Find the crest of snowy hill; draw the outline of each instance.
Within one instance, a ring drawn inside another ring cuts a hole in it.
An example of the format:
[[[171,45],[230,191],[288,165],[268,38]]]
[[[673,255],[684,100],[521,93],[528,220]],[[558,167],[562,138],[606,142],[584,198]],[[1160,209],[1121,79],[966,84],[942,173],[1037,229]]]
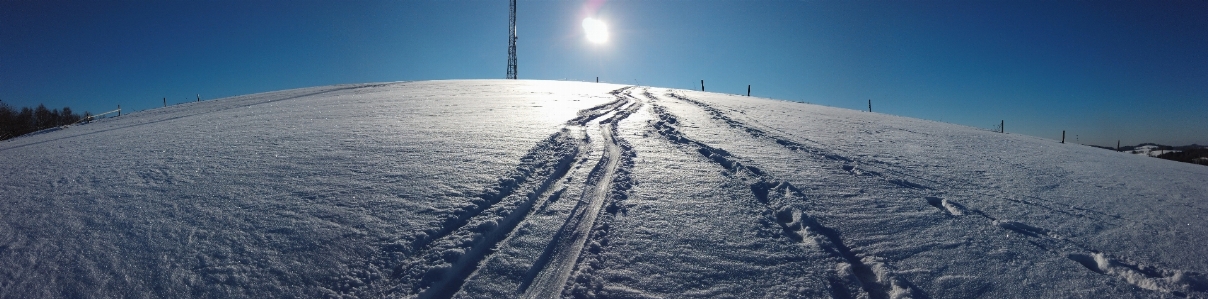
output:
[[[139,297],[675,298],[680,297],[794,298],[1103,298],[1208,297],[1208,167],[943,123],[806,104],[704,92],[591,83],[508,80],[473,80],[340,85],[271,92],[158,108],[0,143],[0,298]]]

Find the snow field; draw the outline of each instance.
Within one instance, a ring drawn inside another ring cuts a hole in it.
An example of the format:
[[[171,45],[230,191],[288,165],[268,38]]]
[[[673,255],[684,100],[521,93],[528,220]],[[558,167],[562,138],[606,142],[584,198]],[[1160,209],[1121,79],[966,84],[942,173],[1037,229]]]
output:
[[[650,109],[644,109],[622,124],[621,131],[630,130],[631,134],[622,134],[636,149],[634,177],[638,179],[622,213],[615,214],[609,226],[608,235],[592,263],[595,275],[578,277],[571,295],[586,297],[693,297],[724,296],[747,297],[781,297],[812,293],[817,296],[827,295],[825,283],[817,274],[825,273],[829,265],[809,263],[822,256],[790,250],[794,244],[775,242],[776,227],[756,221],[763,215],[747,184],[725,176],[712,160],[700,155],[696,148],[678,147],[649,126],[659,120]],[[636,91],[630,95],[641,97]]]
[[[0,297],[186,297],[627,298],[897,298],[1208,297],[1208,256],[1202,241],[1208,232],[1204,167],[922,120],[788,102],[693,91],[574,82],[495,80],[464,80],[342,85],[272,92],[162,108],[1,142],[0,188]]]
[[[853,131],[841,131],[837,134],[815,134],[810,137],[815,140],[837,139],[846,141],[857,140],[883,148],[877,148],[875,154],[861,154],[869,146],[862,144],[838,143],[846,146],[827,146],[840,156],[851,157],[839,160],[851,160],[867,166],[861,167],[846,165],[840,168],[847,170],[854,170],[872,168],[877,170],[863,172],[886,177],[886,181],[902,186],[895,192],[910,191],[927,191],[921,193],[934,195],[926,198],[933,205],[939,199],[937,208],[941,207],[950,214],[957,216],[953,208],[963,214],[964,207],[948,199],[939,196],[950,197],[967,194],[971,199],[991,199],[987,204],[1004,210],[997,211],[1017,219],[1030,218],[1032,223],[1043,223],[1061,226],[1071,222],[1078,222],[1098,228],[1109,225],[1113,222],[1119,223],[1122,217],[1112,213],[1099,211],[1093,208],[1081,207],[1079,205],[1093,206],[1102,202],[1102,198],[1096,196],[1110,197],[1124,199],[1131,196],[1109,195],[1091,189],[1093,196],[1088,196],[1084,193],[1081,197],[1068,196],[1060,199],[1063,203],[1059,205],[1042,197],[1049,195],[1046,191],[1059,188],[1064,180],[1070,180],[1066,176],[1077,178],[1075,182],[1084,181],[1110,181],[1116,179],[1109,174],[1105,178],[1090,178],[1086,170],[1077,168],[1082,161],[1091,160],[1080,154],[1115,154],[1111,152],[1101,152],[1094,149],[1084,147],[1076,148],[1074,154],[1068,151],[1048,151],[1066,154],[1059,157],[1019,157],[1025,150],[1017,152],[1001,151],[1008,156],[1013,156],[1015,164],[1012,168],[993,168],[982,170],[979,166],[991,165],[989,160],[1000,160],[992,156],[976,156],[972,158],[964,157],[963,160],[974,160],[971,162],[945,163],[961,167],[947,172],[956,172],[989,173],[1006,176],[1021,183],[1011,184],[1016,186],[1003,186],[947,176],[945,172],[934,171],[920,172],[909,168],[919,168],[926,165],[904,165],[932,159],[943,154],[943,151],[936,151],[937,155],[912,159],[907,164],[882,158],[893,154],[892,147],[901,145],[883,145],[887,139],[891,143],[905,143],[906,147],[921,147],[916,140],[924,140],[934,143],[936,138],[921,137],[903,138],[898,134],[877,134],[868,132],[889,131],[888,129],[871,129],[866,127],[890,126],[898,127],[897,131],[910,132],[904,128],[910,128],[922,132],[944,132],[950,130],[955,137],[939,138],[939,140],[954,143],[954,147],[977,148],[978,144],[960,144],[967,140],[977,140],[976,135],[998,134],[971,130],[951,130],[953,126],[908,119],[901,119],[902,124],[892,124],[892,117],[880,116],[882,122],[892,125],[875,124],[863,120],[868,114],[831,108],[802,105],[804,109],[796,109],[798,114],[811,116],[793,119],[782,117],[769,117],[766,112],[773,109],[748,110],[764,114],[749,117],[747,121],[757,123],[762,120],[769,122],[785,122],[792,123],[792,129],[782,129],[770,128],[765,130],[784,132],[792,132],[801,128],[809,128],[817,122],[852,123]],[[1065,256],[1065,252],[1072,252],[1071,256],[1090,254],[1099,251],[1094,247],[1075,241],[1064,240],[1058,241],[1061,237],[1045,229],[1010,220],[998,220],[978,210],[973,210],[977,214],[1003,229],[1016,234],[1034,238],[1042,238],[1038,241],[1028,240],[1028,244],[1053,253],[1045,259],[1053,260],[1040,265],[1051,271],[1050,263],[1060,262],[1060,258],[1055,260],[1052,256]],[[1204,277],[1202,268],[1183,269],[1185,270],[1165,270],[1161,273],[1153,272],[1146,277],[1157,280],[1169,280],[1181,273],[1190,273],[1188,277],[1198,277],[1194,279],[1189,279],[1180,284],[1172,284],[1167,287],[1149,289],[1160,290],[1171,294],[1185,296],[1190,293],[1203,292],[1206,286],[1199,280]],[[1165,254],[1166,258],[1188,258],[1197,259],[1201,256],[1183,255],[1187,253],[1197,252],[1195,241],[1166,239],[1157,244],[1177,243],[1164,246],[1169,250]],[[1068,289],[1048,290],[1057,294],[1085,293],[1082,289],[1104,292],[1104,288],[1080,287],[1085,284],[1085,277],[1062,274],[1047,278],[1045,282],[1067,280],[1069,284]],[[1126,220],[1135,220],[1129,225],[1136,226],[1142,221],[1155,221],[1158,228],[1163,227],[1161,218],[1171,214],[1157,213],[1137,213],[1135,203],[1122,203],[1113,209],[1136,215],[1138,219],[1122,219]],[[1171,185],[1176,188],[1169,190],[1178,195],[1172,197],[1177,200],[1202,197],[1187,189],[1193,184],[1181,177],[1169,182],[1149,181],[1145,182],[1157,185]],[[935,221],[920,219],[921,221],[883,225],[875,223],[861,223],[850,229],[844,229],[845,233],[854,229],[881,228],[890,228],[894,229],[925,226]],[[990,281],[1009,286],[1016,284],[1004,283],[1014,279],[1025,278],[1019,285],[1028,285],[1028,276],[1033,275],[1025,268],[1018,272],[995,277]],[[1030,142],[1031,137],[1021,136],[1012,139],[1024,139],[1023,141],[1015,140],[1007,140],[1020,143],[1011,146],[1038,147],[1052,147],[1054,144]],[[741,112],[715,116],[721,121],[734,126],[735,118],[748,118]],[[1150,161],[1130,159],[1125,162],[1156,170],[1154,163],[1143,163]],[[901,240],[890,244],[901,244],[920,243],[928,238],[913,237],[908,240]],[[1194,168],[1189,169],[1177,163],[1156,163],[1162,167],[1173,167],[1178,169],[1199,170]],[[1181,220],[1202,218],[1203,214],[1196,215],[1179,211],[1180,216],[1187,216]],[[760,129],[743,124],[740,131],[760,133]],[[1045,158],[1055,161],[1073,161],[1074,167],[1067,166],[1063,163],[1043,163]],[[860,215],[877,209],[868,207],[861,207],[859,212],[849,213],[855,215]],[[715,97],[701,96],[706,99],[731,100],[743,99],[738,97]],[[1102,238],[1077,238],[1081,240],[1092,240],[1096,241],[1111,240],[1109,235],[1103,235]],[[719,110],[701,102],[684,99],[693,102],[707,110]],[[1145,190],[1134,185],[1128,194],[1138,191],[1147,193],[1155,190]],[[1037,290],[1030,288],[1011,290],[1015,294]],[[1187,266],[1178,262],[1169,264],[1173,269]],[[1062,265],[1062,272],[1069,272],[1069,263]],[[1050,241],[1064,243],[1059,245],[1042,245]],[[784,103],[779,109],[790,108],[794,104]],[[841,114],[833,119],[828,119],[825,114]],[[952,256],[948,256],[937,262],[953,261]],[[1016,257],[1011,255],[1009,264],[1017,264]],[[1014,172],[1021,170],[1029,175],[1023,177]],[[916,250],[907,250],[913,255],[922,255]],[[1119,246],[1120,242],[1109,242],[1102,243]],[[858,154],[841,153],[847,149]],[[941,157],[948,159],[961,159],[962,157]],[[1086,188],[1069,188],[1087,192]],[[879,188],[870,190],[859,190],[862,192],[877,191]],[[680,90],[678,94],[690,94],[692,93]],[[1097,165],[1090,170],[1095,171],[1102,166]],[[907,202],[908,198],[902,198],[899,203]],[[787,133],[780,136],[793,136],[794,133]],[[1172,198],[1168,195],[1166,196],[1154,196],[1160,198]],[[972,133],[975,137],[960,136]],[[717,130],[704,130],[713,134]],[[893,191],[893,187],[880,190]],[[1134,251],[1122,250],[1130,255]],[[778,136],[777,143],[784,145]],[[1044,296],[1055,296],[1051,294],[1037,294]],[[1191,211],[1203,211],[1197,207]],[[1140,248],[1144,250],[1152,250],[1156,248],[1149,248]],[[983,263],[994,259],[982,259]],[[1125,290],[1119,290],[1120,293],[1130,293]],[[955,262],[961,263],[963,259],[956,259]],[[1109,286],[1119,281],[1110,281]],[[940,239],[935,241],[939,244],[943,244]],[[864,134],[850,134],[857,131]],[[1052,169],[1054,164],[1060,169]],[[953,180],[961,184],[952,184]],[[832,184],[828,189],[835,189]],[[1098,183],[1096,187],[1104,187]],[[1197,225],[1188,223],[1188,226]],[[1127,289],[1130,286],[1121,286]],[[1118,293],[1111,296],[1120,296]],[[837,127],[844,126],[832,124]],[[839,183],[838,185],[851,185]],[[1063,282],[1056,285],[1062,286]],[[1131,282],[1135,280],[1125,279]],[[726,115],[737,115],[732,117]],[[795,146],[785,146],[791,148]],[[887,217],[892,219],[897,217]]]
[[[413,82],[308,88],[178,105],[103,120],[50,133],[20,138],[0,144],[7,165],[0,172],[3,199],[0,264],[7,278],[0,281],[0,297],[70,297],[81,294],[116,297],[229,296],[235,297],[278,296],[322,297],[344,294],[367,296],[393,273],[417,236],[472,202],[524,155],[525,150],[551,134],[577,111],[612,100],[605,92],[620,86],[566,84],[563,89],[525,83],[500,85],[486,81],[461,81],[448,88],[449,82]]]

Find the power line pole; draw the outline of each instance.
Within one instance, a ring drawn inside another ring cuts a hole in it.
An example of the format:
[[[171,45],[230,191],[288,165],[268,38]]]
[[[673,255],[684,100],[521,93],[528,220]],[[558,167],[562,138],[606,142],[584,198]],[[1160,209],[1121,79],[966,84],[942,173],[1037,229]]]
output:
[[[508,53],[509,57],[508,60],[507,79],[517,79],[517,68],[516,45],[517,38],[516,25],[516,0],[510,0],[509,29],[509,44]]]

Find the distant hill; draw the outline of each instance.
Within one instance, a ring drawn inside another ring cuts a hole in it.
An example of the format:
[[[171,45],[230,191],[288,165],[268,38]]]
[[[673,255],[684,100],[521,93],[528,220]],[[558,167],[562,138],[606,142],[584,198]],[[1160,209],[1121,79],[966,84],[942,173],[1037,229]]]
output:
[[[1153,157],[1168,153],[1179,152],[1172,146],[1161,145],[1150,143],[1144,143],[1136,146],[1121,147],[1121,151],[1133,154],[1142,155]]]
[[[1137,145],[1123,146],[1118,151],[1127,153],[1189,163],[1208,165],[1208,146],[1195,144],[1180,146],[1171,146],[1152,143],[1142,143]],[[1091,145],[1093,147],[1116,151],[1117,149],[1111,147]]]
[[[1184,148],[1179,150],[1161,154],[1156,157],[1169,160],[1205,165],[1208,165],[1208,147],[1192,145],[1194,147]]]

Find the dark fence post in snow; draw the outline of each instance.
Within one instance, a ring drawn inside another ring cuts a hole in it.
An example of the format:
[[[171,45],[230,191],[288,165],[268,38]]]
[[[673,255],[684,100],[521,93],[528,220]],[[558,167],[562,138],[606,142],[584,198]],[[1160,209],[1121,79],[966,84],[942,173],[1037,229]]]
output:
[[[598,75],[596,78],[596,83],[600,82],[599,81]]]
[[[751,90],[751,85],[748,85],[747,95],[749,98]]]
[[[163,98],[163,106],[166,107],[166,98],[167,97]]]
[[[198,93],[197,95],[197,102],[199,102],[200,101],[200,97]]]
[[[1118,140],[1117,148],[1116,148],[1119,153],[1120,150],[1120,140]]]
[[[869,99],[868,102],[868,108],[869,112],[872,112],[871,103],[871,99]]]
[[[704,80],[701,80],[701,90],[704,91],[705,91]]]
[[[118,116],[122,115],[121,114],[121,112],[120,103],[117,108],[119,109],[117,109],[118,111]]]
[[[1062,135],[1061,143],[1064,144],[1066,132],[1064,129]]]
[[[1000,120],[1000,133],[1005,133],[1005,120]]]

